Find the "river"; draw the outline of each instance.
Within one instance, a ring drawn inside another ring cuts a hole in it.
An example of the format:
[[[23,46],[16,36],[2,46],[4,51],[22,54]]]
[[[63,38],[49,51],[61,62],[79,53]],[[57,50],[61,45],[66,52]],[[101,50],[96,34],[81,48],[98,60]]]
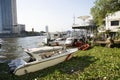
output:
[[[0,62],[3,62],[17,58],[27,56],[27,55],[24,51],[24,49],[32,48],[36,47],[40,47],[41,46],[43,41],[45,37],[43,36],[35,36],[33,37],[28,37],[14,38],[2,38],[3,41],[2,46],[0,50],[0,56],[4,56],[5,57],[0,57]]]

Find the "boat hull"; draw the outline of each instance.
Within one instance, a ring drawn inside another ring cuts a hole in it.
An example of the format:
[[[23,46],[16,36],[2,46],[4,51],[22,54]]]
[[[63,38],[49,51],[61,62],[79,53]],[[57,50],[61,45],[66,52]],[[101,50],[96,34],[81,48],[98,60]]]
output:
[[[33,72],[44,69],[48,67],[53,66],[57,64],[70,59],[71,57],[72,59],[73,52],[76,52],[74,51],[72,52],[67,53],[69,52],[67,52],[63,54],[48,58],[44,59],[45,60],[40,60],[36,61],[26,64],[23,66],[19,68],[15,69],[14,74],[20,76],[18,75],[22,75]],[[76,49],[76,51],[77,51],[77,50]]]

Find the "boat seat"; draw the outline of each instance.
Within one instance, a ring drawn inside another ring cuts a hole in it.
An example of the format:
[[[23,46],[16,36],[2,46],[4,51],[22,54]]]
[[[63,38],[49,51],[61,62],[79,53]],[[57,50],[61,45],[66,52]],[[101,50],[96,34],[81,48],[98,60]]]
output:
[[[32,62],[37,60],[33,57],[30,57],[30,60],[27,62]]]
[[[53,51],[40,55],[42,59],[48,58],[54,55],[55,53],[56,52]]]

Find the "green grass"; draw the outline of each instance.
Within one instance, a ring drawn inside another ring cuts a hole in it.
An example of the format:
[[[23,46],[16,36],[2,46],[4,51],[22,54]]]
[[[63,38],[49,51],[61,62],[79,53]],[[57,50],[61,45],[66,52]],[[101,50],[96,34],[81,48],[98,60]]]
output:
[[[97,46],[95,47],[90,49],[86,51],[80,51],[76,52],[76,53],[73,58],[68,61],[64,62],[59,64],[37,72],[28,74],[21,76],[16,76],[8,72],[8,68],[6,63],[2,64],[0,64],[0,80],[120,80],[120,49],[118,48],[109,48]]]

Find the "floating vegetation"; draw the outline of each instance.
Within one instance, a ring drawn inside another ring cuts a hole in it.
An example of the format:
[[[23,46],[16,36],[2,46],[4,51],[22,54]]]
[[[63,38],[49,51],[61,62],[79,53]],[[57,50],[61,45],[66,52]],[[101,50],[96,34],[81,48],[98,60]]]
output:
[[[118,48],[109,48],[97,46],[98,47],[95,47],[86,51],[79,51],[75,54],[73,58],[68,61],[64,62],[61,63],[55,66],[50,67],[43,70],[38,71],[34,73],[27,74],[22,76],[15,76],[14,74],[10,74],[8,71],[7,63],[1,63],[0,66],[0,80],[119,80],[120,78],[120,49]]]

